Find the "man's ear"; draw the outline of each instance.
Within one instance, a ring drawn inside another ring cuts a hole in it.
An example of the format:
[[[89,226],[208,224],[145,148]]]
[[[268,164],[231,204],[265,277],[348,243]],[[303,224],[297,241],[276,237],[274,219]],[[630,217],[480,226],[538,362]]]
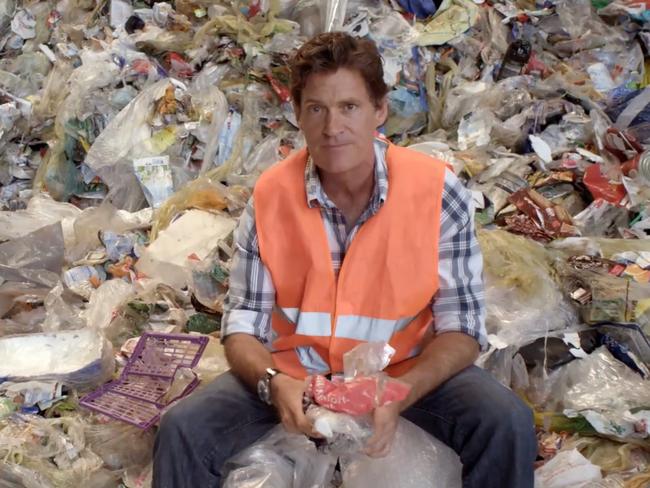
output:
[[[376,118],[377,122],[376,127],[380,127],[386,122],[388,114],[388,101],[387,96],[383,96],[376,106]]]

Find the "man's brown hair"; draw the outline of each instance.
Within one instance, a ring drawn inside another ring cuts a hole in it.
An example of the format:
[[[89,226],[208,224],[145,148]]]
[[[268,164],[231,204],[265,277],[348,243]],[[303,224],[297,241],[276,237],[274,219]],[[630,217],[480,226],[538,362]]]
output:
[[[288,62],[291,74],[291,95],[296,105],[301,106],[301,94],[310,75],[315,73],[334,72],[340,68],[345,68],[358,71],[364,80],[370,97],[377,107],[388,92],[388,88],[383,79],[383,71],[382,60],[375,43],[369,40],[356,38],[342,32],[331,32],[317,35],[301,46]]]

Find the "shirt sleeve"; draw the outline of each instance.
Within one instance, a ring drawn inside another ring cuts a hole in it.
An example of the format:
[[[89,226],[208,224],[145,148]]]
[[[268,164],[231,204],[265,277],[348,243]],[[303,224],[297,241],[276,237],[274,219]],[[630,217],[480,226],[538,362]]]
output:
[[[222,340],[229,335],[236,333],[243,333],[253,335],[269,348],[271,343],[271,315],[275,301],[275,290],[268,270],[261,260],[255,220],[254,202],[252,196],[240,220],[239,225],[234,235],[235,251],[231,264],[229,288],[224,305],[221,336]]]
[[[454,331],[468,334],[477,340],[482,350],[487,349],[487,336],[485,328],[485,309],[484,288],[482,276],[483,261],[474,226],[474,210],[471,194],[451,171],[447,169],[446,173],[442,201],[439,255],[439,289],[432,301],[432,309],[436,334]]]

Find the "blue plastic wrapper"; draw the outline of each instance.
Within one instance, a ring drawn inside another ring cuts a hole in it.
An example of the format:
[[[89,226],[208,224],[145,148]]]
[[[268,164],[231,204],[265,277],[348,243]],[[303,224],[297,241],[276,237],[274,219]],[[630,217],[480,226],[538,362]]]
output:
[[[636,90],[622,86],[615,89],[610,93],[610,97],[605,111],[609,118],[615,122],[623,111],[631,101],[639,95],[644,90]],[[647,105],[632,121],[629,127],[632,127],[646,123],[650,123],[650,105]]]
[[[628,347],[607,334],[603,334],[601,337],[601,344],[606,346],[610,353],[617,359],[634,371],[638,373],[645,378],[645,374],[642,367],[636,363],[638,359],[632,356]]]
[[[437,7],[436,3],[432,0],[398,0],[401,7],[410,13],[414,14],[418,18],[426,18],[431,16],[437,11]]]

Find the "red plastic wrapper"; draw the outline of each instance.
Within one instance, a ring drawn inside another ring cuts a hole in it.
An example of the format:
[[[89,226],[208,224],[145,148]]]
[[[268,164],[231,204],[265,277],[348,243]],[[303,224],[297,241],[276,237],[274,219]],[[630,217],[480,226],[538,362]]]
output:
[[[607,201],[616,205],[621,205],[621,203],[627,194],[625,188],[622,184],[610,181],[607,177],[602,174],[601,169],[599,165],[592,165],[587,168],[584,174],[583,180],[585,185],[589,190],[595,199],[602,199]]]
[[[193,73],[193,69],[191,65],[184,59],[182,55],[172,52],[168,54],[166,61],[166,68],[172,72],[180,77],[187,78],[192,77]]]
[[[506,219],[510,230],[533,236],[547,236],[539,240],[551,240],[560,237],[566,237],[577,235],[577,231],[572,223],[571,217],[565,209],[559,205],[553,203],[533,189],[525,188],[512,194],[508,199],[527,219]]]
[[[410,391],[410,386],[382,375],[361,377],[346,381],[340,377],[336,377],[331,381],[323,376],[311,376],[307,392],[314,402],[332,411],[346,413],[352,415],[362,415],[372,412],[376,407],[385,405],[393,402],[405,400]]]
[[[291,100],[291,94],[289,88],[283,84],[276,78],[272,74],[267,74],[267,78],[269,81],[273,90],[282,102],[286,103]]]

